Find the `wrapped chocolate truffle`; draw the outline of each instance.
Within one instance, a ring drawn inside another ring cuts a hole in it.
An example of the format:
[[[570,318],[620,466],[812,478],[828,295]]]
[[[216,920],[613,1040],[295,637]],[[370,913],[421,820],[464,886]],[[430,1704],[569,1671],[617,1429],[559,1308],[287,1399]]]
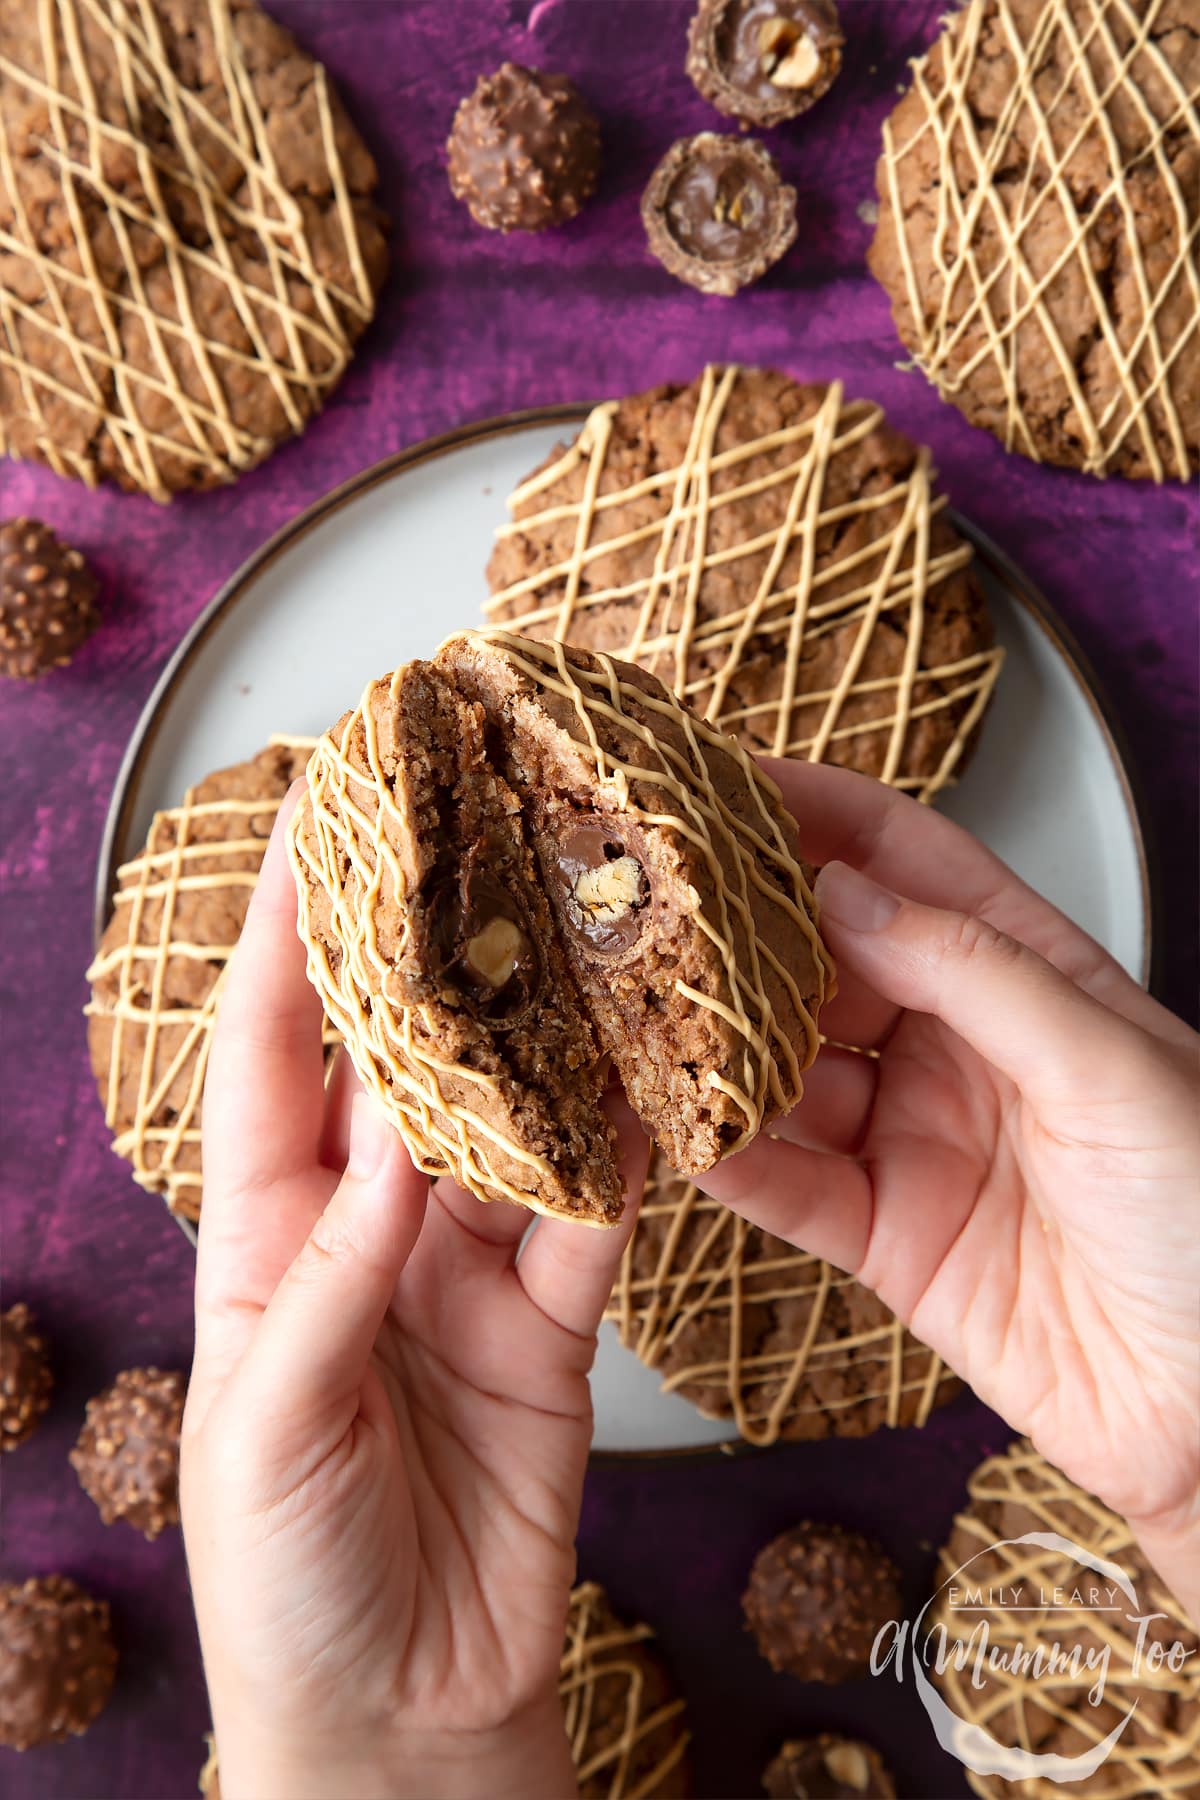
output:
[[[483,76],[457,109],[447,146],[450,186],[480,225],[493,230],[536,232],[573,219],[597,186],[601,151],[598,121],[573,83],[564,75],[552,75],[506,61],[494,75]]]
[[[69,1458],[85,1491],[95,1503],[106,1525],[121,1519],[153,1540],[165,1526],[179,1524],[178,1487],[179,1444],[186,1387],[182,1375],[151,1368],[135,1368],[119,1373],[113,1385],[88,1403],[85,1423]]]
[[[763,1785],[769,1800],[895,1800],[895,1784],[876,1750],[865,1744],[830,1734],[822,1734],[817,1737],[786,1742],[763,1774]]]
[[[675,142],[655,170],[644,192],[641,211],[650,250],[673,276],[704,293],[728,297],[759,279],[790,247],[797,235],[795,190],[784,183],[778,166],[765,147],[753,141],[708,132]]]
[[[702,96],[720,112],[764,129],[800,115],[828,90],[840,70],[843,41],[834,0],[701,0],[689,29],[686,71]]]
[[[26,1441],[49,1406],[53,1384],[45,1340],[35,1331],[33,1317],[26,1305],[19,1303],[0,1314],[0,1450],[9,1451]]]
[[[805,1522],[770,1542],[755,1558],[742,1606],[761,1653],[776,1671],[787,1671],[801,1680],[835,1683],[866,1673],[873,1643],[881,1627],[902,1616],[898,1572],[881,1548],[870,1540],[836,1525]]]
[[[0,1744],[18,1751],[83,1733],[104,1708],[113,1684],[118,1655],[111,1635],[109,1607],[63,1576],[53,1575],[20,1583],[0,1584]]]
[[[50,527],[26,516],[0,522],[0,673],[17,679],[35,679],[52,668],[64,666],[100,623],[95,601],[99,585],[81,553],[62,542]]]

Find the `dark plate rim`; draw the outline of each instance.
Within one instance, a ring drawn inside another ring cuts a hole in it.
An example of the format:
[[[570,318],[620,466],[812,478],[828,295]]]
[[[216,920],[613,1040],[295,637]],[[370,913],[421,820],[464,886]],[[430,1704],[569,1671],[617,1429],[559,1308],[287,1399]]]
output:
[[[591,410],[590,404],[568,402],[516,411],[473,422],[420,441],[369,466],[310,503],[269,537],[220,587],[186,631],[156,681],[142,709],[118,769],[101,839],[93,903],[93,936],[97,946],[106,924],[129,828],[168,698],[194,657],[232,607],[250,593],[257,578],[301,538],[351,502],[394,477],[464,447],[532,428],[579,426]],[[1106,742],[1122,791],[1138,855],[1143,911],[1142,983],[1154,994],[1161,980],[1161,890],[1157,856],[1150,840],[1141,789],[1126,736],[1085,652],[1058,612],[1018,566],[991,538],[952,508],[949,518],[983,563],[1033,619],[1069,667]],[[753,1452],[755,1447],[736,1440],[660,1450],[592,1450],[590,1460],[596,1464],[720,1457]],[[194,1245],[197,1237],[188,1220],[175,1220]]]

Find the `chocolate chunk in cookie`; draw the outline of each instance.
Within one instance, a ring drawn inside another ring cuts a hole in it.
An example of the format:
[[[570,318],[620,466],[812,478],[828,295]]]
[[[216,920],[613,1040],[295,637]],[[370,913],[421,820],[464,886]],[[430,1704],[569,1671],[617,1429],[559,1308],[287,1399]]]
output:
[[[777,1671],[787,1671],[801,1680],[837,1683],[867,1673],[871,1648],[880,1629],[903,1616],[898,1572],[881,1548],[871,1540],[836,1525],[805,1522],[772,1541],[756,1557],[742,1605],[761,1653]]]
[[[98,625],[97,580],[81,553],[63,542],[49,526],[26,516],[0,521],[0,675],[32,680],[53,668],[65,666]]]
[[[834,0],[700,0],[689,29],[686,71],[702,96],[721,112],[758,127],[770,127],[802,114],[827,92],[839,72],[844,41]]]
[[[582,1800],[684,1800],[691,1791],[687,1754],[689,1737],[682,1700],[677,1697],[662,1660],[652,1647],[653,1632],[645,1623],[627,1627],[614,1613],[602,1587],[586,1582],[572,1591],[559,1679],[559,1694]]]
[[[278,442],[303,430],[335,389],[372,314],[387,263],[372,159],[319,65],[253,0],[191,5],[174,0],[80,6],[73,0],[5,0],[0,18],[0,450],[93,485],[104,478],[165,501],[177,489],[212,488],[260,462]]]
[[[1002,664],[967,546],[948,517],[929,452],[892,429],[877,404],[846,400],[840,384],[800,386],[773,370],[711,367],[687,386],[670,385],[596,407],[573,442],[555,451],[514,492],[488,568],[491,619],[539,639],[556,639],[619,656],[654,672],[708,720],[735,735],[750,751],[846,765],[931,800],[965,767]]]
[[[650,250],[674,277],[704,293],[729,297],[762,277],[789,249],[797,233],[795,190],[786,184],[772,155],[757,142],[705,132],[675,143],[655,169],[643,195],[641,211]]]
[[[69,1459],[84,1490],[95,1503],[105,1525],[125,1521],[153,1541],[165,1527],[179,1524],[178,1479],[180,1436],[186,1389],[182,1374],[141,1367],[120,1371],[113,1385],[87,1403],[85,1422]]]
[[[1195,0],[1158,0],[1138,7],[1110,6],[1099,0],[972,0],[950,14],[932,50],[912,64],[912,85],[886,122],[878,171],[879,217],[869,265],[889,295],[899,336],[943,397],[1020,455],[1093,473],[1185,481],[1200,468],[1200,15]]]
[[[895,1784],[877,1751],[863,1743],[828,1733],[817,1737],[786,1742],[764,1773],[763,1784],[769,1800],[895,1800]]]
[[[477,222],[488,229],[536,232],[574,218],[595,189],[600,167],[601,145],[597,119],[570,79],[506,62],[492,75],[482,77],[457,110],[447,147],[450,184],[455,197],[464,202]]]
[[[1195,1623],[1146,1557],[1128,1523],[1046,1461],[1026,1440],[980,1463],[967,1482],[968,1499],[938,1557],[937,1588],[924,1620],[941,1653],[928,1659],[930,1675],[955,1719],[987,1733],[1005,1747],[1021,1746],[1046,1757],[1083,1758],[1112,1732],[1116,1737],[1099,1770],[1076,1785],[1069,1770],[1059,1792],[1157,1797],[1200,1794],[1200,1641]],[[1005,1800],[1017,1791],[1050,1784],[973,1775],[972,1786],[986,1800]],[[980,1641],[1009,1650],[1004,1663],[974,1654]],[[1100,1567],[1118,1569],[1132,1589],[1132,1596]],[[1081,1563],[1075,1545],[1093,1560]]]
[[[314,740],[280,738],[250,760],[211,775],[188,792],[181,806],[155,814],[143,851],[119,869],[113,911],[87,975],[93,992],[87,1009],[89,1051],[115,1153],[129,1160],[139,1186],[164,1196],[170,1209],[188,1219],[198,1218],[201,1194],[201,1101],[214,1019],[227,961],[237,943],[276,813],[292,781],[302,773]]]
[[[35,1330],[33,1316],[26,1305],[18,1303],[0,1314],[0,1450],[8,1451],[16,1448],[30,1437],[49,1406],[53,1388],[53,1379],[45,1339]]]
[[[116,1672],[117,1652],[111,1634],[109,1607],[63,1576],[53,1575],[20,1583],[0,1583],[0,1745],[20,1751],[85,1732],[106,1705]]]
[[[447,1168],[474,1193],[605,1224],[620,1216],[620,1190],[612,1134],[599,1103],[610,1058],[644,1124],[690,1169],[710,1168],[800,1096],[802,1072],[817,1050],[817,1012],[834,987],[791,822],[774,788],[737,744],[694,719],[651,675],[608,659],[497,633],[452,637],[431,663],[412,663],[380,682],[320,742],[289,834],[311,976],[366,1085],[377,1095],[423,1168]]]
[[[869,1434],[884,1427],[924,1426],[934,1408],[954,1397],[961,1385],[935,1354],[918,1341],[874,1294],[843,1272],[745,1221],[672,1170],[659,1152],[652,1158],[635,1232],[624,1257],[608,1310],[624,1345],[661,1374],[664,1391],[679,1394],[708,1418],[732,1418],[740,1437],[755,1444]]]

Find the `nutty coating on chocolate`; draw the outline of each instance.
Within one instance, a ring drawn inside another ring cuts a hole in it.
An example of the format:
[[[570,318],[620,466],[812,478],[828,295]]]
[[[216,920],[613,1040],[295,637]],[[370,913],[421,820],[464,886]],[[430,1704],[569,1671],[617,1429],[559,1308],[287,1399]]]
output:
[[[672,276],[704,293],[729,297],[762,277],[796,240],[796,192],[783,179],[773,156],[758,142],[707,132],[674,143],[653,173],[643,195],[641,210],[649,248]]]
[[[153,1540],[166,1526],[179,1524],[178,1475],[180,1433],[186,1388],[183,1375],[150,1367],[121,1371],[112,1386],[88,1402],[85,1423],[69,1458],[83,1488],[96,1505],[106,1526],[121,1519]]]
[[[33,1315],[25,1304],[19,1302],[0,1315],[0,1450],[9,1451],[26,1441],[49,1406],[54,1384],[45,1341],[34,1329]]]
[[[48,524],[23,516],[0,522],[0,674],[30,681],[57,667],[65,666],[100,622],[95,602],[99,583],[80,552],[63,542]]]
[[[20,1751],[73,1734],[81,1735],[102,1711],[112,1687],[117,1661],[108,1604],[92,1597],[67,1577],[55,1575],[0,1585],[0,1745]]]
[[[569,78],[506,62],[493,75],[480,77],[474,90],[458,106],[447,146],[450,184],[455,197],[465,202],[476,221],[487,229],[537,232],[573,219],[596,187],[601,157],[600,129],[594,114]]]
[[[770,1542],[756,1557],[743,1600],[744,1614],[761,1653],[776,1671],[787,1671],[802,1680],[836,1683],[866,1673],[873,1641],[883,1625],[902,1616],[898,1572],[882,1549],[871,1540],[834,1524],[804,1522]]]
[[[893,1779],[876,1750],[860,1742],[825,1733],[816,1737],[786,1742],[763,1774],[763,1785],[769,1800],[896,1800]]]
[[[686,71],[701,95],[720,112],[765,129],[801,115],[829,90],[840,69],[844,41],[834,0],[701,0],[689,26]]]

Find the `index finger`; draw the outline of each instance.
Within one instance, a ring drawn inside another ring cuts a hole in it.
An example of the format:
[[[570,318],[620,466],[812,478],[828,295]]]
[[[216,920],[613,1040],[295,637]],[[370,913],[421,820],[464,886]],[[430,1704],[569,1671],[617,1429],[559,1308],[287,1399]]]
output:
[[[799,828],[801,851],[814,864],[843,861],[900,895],[926,905],[976,916],[1030,947],[1090,995],[1160,1036],[1172,1036],[1177,1023],[1079,926],[1027,884],[997,856],[957,823],[867,775],[837,767],[763,758],[763,765],[779,786]]]

